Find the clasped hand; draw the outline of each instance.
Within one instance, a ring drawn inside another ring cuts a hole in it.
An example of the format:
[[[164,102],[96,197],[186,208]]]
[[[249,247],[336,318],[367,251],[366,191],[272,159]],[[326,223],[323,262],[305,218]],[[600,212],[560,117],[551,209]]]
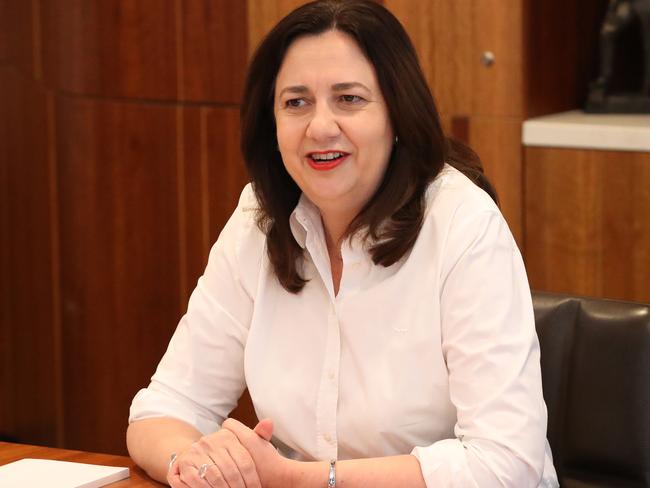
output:
[[[252,430],[236,420],[227,418],[219,431],[203,437],[177,456],[167,474],[167,481],[172,488],[271,488],[289,486],[288,482],[290,461],[279,454],[270,442],[274,426],[270,419],[264,419]]]

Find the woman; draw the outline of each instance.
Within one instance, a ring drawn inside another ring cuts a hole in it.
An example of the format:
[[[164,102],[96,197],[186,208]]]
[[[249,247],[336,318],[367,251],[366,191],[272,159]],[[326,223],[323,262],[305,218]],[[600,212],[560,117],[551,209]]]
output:
[[[520,253],[494,201],[453,165],[490,191],[470,151],[447,141],[409,38],[397,20],[385,8],[368,1],[320,1],[303,6],[285,17],[263,41],[250,65],[242,107],[242,148],[252,181],[212,250],[206,269],[152,381],[133,401],[127,439],[130,455],[153,476],[175,487],[342,486],[515,487],[558,486],[545,436],[546,418],[530,294]],[[252,430],[227,416],[247,386],[261,422]],[[271,445],[271,435],[285,456]]]

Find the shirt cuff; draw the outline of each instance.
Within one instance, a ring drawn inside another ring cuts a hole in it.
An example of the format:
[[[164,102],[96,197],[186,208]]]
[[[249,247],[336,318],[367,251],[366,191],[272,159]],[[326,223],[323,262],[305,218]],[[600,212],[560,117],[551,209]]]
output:
[[[204,435],[215,432],[220,427],[220,423],[215,419],[211,419],[197,414],[197,410],[196,406],[187,405],[181,401],[162,392],[155,390],[150,384],[149,388],[142,389],[137,393],[132,402],[130,409],[129,423],[144,419],[160,417],[171,417],[185,422],[191,425]]]
[[[445,439],[426,447],[415,447],[410,453],[418,459],[427,488],[479,488],[471,473],[466,456],[465,448],[458,439]]]

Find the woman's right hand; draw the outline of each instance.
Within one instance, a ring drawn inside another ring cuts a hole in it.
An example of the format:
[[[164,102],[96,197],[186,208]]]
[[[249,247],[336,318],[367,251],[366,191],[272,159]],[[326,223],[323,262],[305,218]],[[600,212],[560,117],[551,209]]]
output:
[[[231,431],[223,428],[213,433],[202,437],[186,450],[178,454],[167,473],[167,481],[172,488],[261,488],[261,483],[252,457]],[[201,465],[207,465],[203,478],[200,477]]]

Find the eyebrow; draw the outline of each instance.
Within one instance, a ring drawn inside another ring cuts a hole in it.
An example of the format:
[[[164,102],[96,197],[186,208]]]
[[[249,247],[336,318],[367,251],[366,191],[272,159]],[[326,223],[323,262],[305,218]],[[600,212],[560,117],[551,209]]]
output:
[[[341,82],[343,83],[339,83],[332,85],[333,92],[334,91],[343,91],[348,90],[352,88],[358,87],[363,89],[367,91],[367,92],[371,92],[371,90],[361,83],[359,82]]]
[[[360,82],[342,82],[332,85],[332,90],[336,92],[345,91],[356,87],[361,88],[370,93],[372,91]],[[278,98],[281,98],[284,93],[301,94],[305,94],[309,92],[309,90],[306,86],[302,85],[296,85],[283,88],[279,93]]]
[[[292,86],[286,87],[279,92],[278,98],[281,98],[282,96],[285,92],[297,94],[303,94],[308,93],[308,89],[306,86],[302,85],[297,85],[299,86]]]

